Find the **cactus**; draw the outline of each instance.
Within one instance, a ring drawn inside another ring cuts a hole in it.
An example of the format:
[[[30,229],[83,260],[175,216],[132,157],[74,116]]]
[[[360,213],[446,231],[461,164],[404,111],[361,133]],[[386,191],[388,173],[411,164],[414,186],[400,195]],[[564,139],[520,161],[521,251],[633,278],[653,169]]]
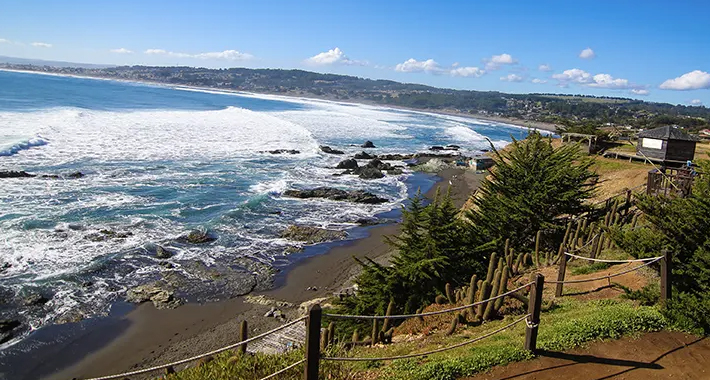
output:
[[[567,245],[572,224],[571,220],[570,222],[567,223],[566,229],[562,242],[563,245]]]
[[[445,288],[445,293],[449,303],[451,304],[455,304],[455,299],[453,294],[452,287],[450,283],[446,283]]]
[[[504,257],[508,255],[509,250],[510,246],[510,240],[508,237],[505,242],[503,254]]]
[[[514,248],[511,247],[506,257],[506,264],[508,268],[512,268],[513,264],[514,252]]]
[[[513,270],[515,274],[519,273],[522,268],[523,264],[524,265],[523,261],[524,259],[524,255],[523,253],[519,253],[516,260],[515,261]]]
[[[535,250],[534,254],[535,260],[535,264],[538,268],[540,266],[539,253],[541,238],[541,232],[539,229],[536,234],[535,241]]]
[[[425,307],[420,307],[420,308],[416,310],[416,314],[420,314],[424,312]],[[422,316],[417,316],[417,317],[419,321],[424,322],[424,317]]]
[[[246,320],[245,320],[241,322],[240,329],[240,341],[242,342],[247,340],[248,338],[248,324]],[[241,344],[243,345],[240,345],[238,350],[241,354],[245,354],[246,353],[247,345],[245,344]]]
[[[488,281],[484,281],[481,286],[481,290],[480,290],[478,302],[482,302],[483,300],[487,299],[490,293],[491,289],[490,284]],[[478,309],[476,315],[477,319],[482,319],[486,307],[486,303],[482,303],[478,305]]]
[[[581,236],[579,237],[585,238],[583,237],[588,236],[586,233],[588,225],[588,220],[587,218],[583,218],[582,221],[583,221],[581,229]]]
[[[503,294],[507,291],[508,273],[507,271],[503,271],[501,275],[501,277],[499,287],[498,295]],[[498,298],[495,302],[494,308],[496,312],[502,307],[504,300],[505,297]]]
[[[328,345],[332,345],[334,343],[335,339],[335,322],[330,322],[330,323],[328,326]]]
[[[501,271],[496,270],[494,277],[491,294],[489,298],[492,298],[498,296],[501,276]],[[486,308],[483,317],[484,320],[490,320],[493,312],[495,300],[491,302],[487,302]]]
[[[379,334],[378,327],[378,321],[377,319],[373,319],[373,322],[371,336],[372,344],[373,346],[378,343]]]
[[[435,298],[435,303],[441,305],[446,304],[447,302],[447,298],[441,295],[437,295]]]
[[[391,299],[388,305],[385,316],[387,317],[391,316],[394,310],[395,305],[393,299]],[[390,320],[389,318],[385,318],[383,324],[382,330],[385,331],[389,330],[390,324]]]
[[[489,263],[486,279],[485,281],[491,283],[493,279],[494,272],[496,268],[497,262],[497,255],[494,251],[494,253],[492,253],[490,258]]]
[[[458,315],[454,315],[452,319],[452,321],[449,328],[446,332],[446,335],[452,335],[455,331],[457,327],[458,323]]]
[[[475,298],[477,282],[477,275],[474,274],[471,278],[470,281],[470,285],[467,290],[466,304],[470,305],[474,303],[475,302]],[[471,306],[468,312],[472,319],[475,317],[475,307]]]
[[[391,344],[392,343],[392,339],[394,332],[395,328],[393,327],[391,327],[391,328],[384,332],[383,335],[383,342],[387,344]]]
[[[327,329],[325,329],[322,334],[321,337],[320,346],[321,350],[325,350],[327,348],[329,341],[329,330]]]
[[[582,226],[582,222],[581,219],[579,220],[577,220],[577,226],[574,234],[572,240],[572,246],[576,246],[577,242],[580,232]]]
[[[352,342],[359,342],[360,340],[359,332],[358,329],[355,329],[353,332],[352,338]]]
[[[531,259],[529,253],[525,253],[523,259],[522,263],[521,263],[524,267],[528,265]]]

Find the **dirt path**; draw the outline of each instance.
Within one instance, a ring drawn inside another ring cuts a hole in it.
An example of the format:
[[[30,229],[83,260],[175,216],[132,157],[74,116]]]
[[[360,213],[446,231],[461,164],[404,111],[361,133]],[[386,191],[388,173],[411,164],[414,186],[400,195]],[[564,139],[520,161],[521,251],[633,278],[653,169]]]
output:
[[[496,368],[487,373],[466,379],[473,380],[534,379],[538,380],[555,379],[595,380],[612,379],[637,380],[668,379],[710,379],[710,339],[697,337],[677,332],[667,332],[647,333],[637,338],[629,337],[614,341],[595,343],[586,348],[573,350],[566,352],[541,352],[537,359]]]

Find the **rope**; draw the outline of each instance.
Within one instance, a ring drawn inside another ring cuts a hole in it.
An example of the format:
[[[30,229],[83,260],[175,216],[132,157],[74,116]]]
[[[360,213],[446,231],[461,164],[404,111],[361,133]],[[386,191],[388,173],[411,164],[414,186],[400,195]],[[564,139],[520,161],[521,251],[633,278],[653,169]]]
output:
[[[609,275],[590,279],[571,280],[561,281],[549,280],[545,280],[545,283],[559,284],[580,283],[589,282],[606,279],[610,279],[642,268],[650,265],[658,261],[664,257],[660,257],[658,258],[654,258],[653,260],[641,265],[624,271]]]
[[[241,342],[234,344],[206,353],[170,363],[152,367],[118,374],[86,379],[87,380],[104,380],[113,379],[136,375],[170,367],[172,367],[199,359],[226,351],[259,339],[300,322],[304,321],[308,317],[302,317],[293,321],[280,326],[276,328]]]
[[[511,327],[521,322],[531,316],[531,314],[527,314],[511,323],[479,337],[446,347],[421,353],[412,354],[388,357],[377,357],[373,358],[357,357],[352,358],[344,357],[322,357],[321,360],[338,361],[379,361],[403,359],[425,356],[446,351],[464,346],[479,341]]]
[[[367,319],[371,320],[376,319],[378,320],[383,319],[404,319],[416,317],[422,317],[436,315],[466,309],[498,299],[506,296],[528,287],[535,282],[531,282],[497,296],[470,304],[449,309],[416,314],[395,315],[389,316],[377,316],[353,315],[331,314],[324,313],[323,315],[329,317],[339,319]]]
[[[286,367],[272,374],[262,378],[262,379],[259,380],[267,380],[275,377],[305,362],[306,360],[307,359],[303,359]]]
[[[657,260],[663,258],[663,256],[642,259],[624,260],[613,260],[599,259],[580,256],[567,252],[564,253],[568,256],[595,262],[614,263],[625,263],[640,262],[644,262],[652,260]]]

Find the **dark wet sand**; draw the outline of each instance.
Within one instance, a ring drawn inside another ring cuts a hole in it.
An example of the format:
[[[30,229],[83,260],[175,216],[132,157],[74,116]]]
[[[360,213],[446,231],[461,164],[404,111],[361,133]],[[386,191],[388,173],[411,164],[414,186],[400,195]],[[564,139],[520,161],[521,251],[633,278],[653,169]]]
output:
[[[244,302],[243,297],[208,304],[188,304],[172,310],[157,310],[150,303],[143,304],[123,317],[116,319],[116,326],[122,325],[122,332],[116,336],[105,331],[89,331],[73,340],[64,350],[58,350],[50,357],[45,357],[26,370],[22,377],[29,379],[44,376],[51,379],[85,378],[122,372],[181,359],[232,344],[238,340],[239,326],[242,320],[247,319],[251,336],[280,325],[280,321],[262,316],[271,306],[257,305]],[[290,319],[298,317],[298,304],[317,298],[331,296],[333,292],[341,289],[357,272],[358,266],[352,257],[366,257],[385,260],[391,250],[383,240],[384,236],[398,233],[400,227],[396,224],[371,227],[368,237],[334,247],[325,254],[312,257],[299,262],[285,272],[278,288],[261,293],[268,297],[293,303],[294,307],[282,309]],[[442,179],[426,195],[431,199],[437,187],[444,191],[450,186],[453,200],[460,208],[484,176],[460,169],[447,169],[437,174]],[[82,352],[82,348],[91,341],[95,350],[90,353]],[[98,349],[96,342],[101,342],[102,335],[112,335]],[[316,291],[306,289],[315,286]],[[110,324],[102,329],[110,330]]]

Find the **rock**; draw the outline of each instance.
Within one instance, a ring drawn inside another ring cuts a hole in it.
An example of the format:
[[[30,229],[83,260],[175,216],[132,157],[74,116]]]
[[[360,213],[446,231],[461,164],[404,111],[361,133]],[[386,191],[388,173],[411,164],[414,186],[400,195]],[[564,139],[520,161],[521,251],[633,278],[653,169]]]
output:
[[[288,255],[303,252],[304,248],[303,247],[295,246],[288,246],[283,250],[283,254],[286,255]]]
[[[22,305],[25,306],[38,306],[43,305],[49,301],[49,299],[37,293],[32,293],[22,299]]]
[[[297,241],[301,241],[312,244],[336,240],[341,240],[347,237],[347,233],[345,231],[335,230],[330,230],[321,228],[305,226],[291,225],[281,233],[281,237],[284,238]]]
[[[347,159],[337,164],[336,168],[339,169],[356,169],[359,167],[357,161],[354,159]]]
[[[57,324],[61,324],[74,323],[79,322],[85,318],[85,314],[78,310],[71,310],[61,315],[55,322]]]
[[[133,233],[129,231],[130,232],[117,232],[112,230],[106,229],[102,229],[97,233],[88,234],[84,238],[91,241],[95,242],[99,242],[104,241],[111,239],[124,239],[129,237],[133,235]]]
[[[457,145],[453,144],[450,144],[445,146],[445,150],[459,150],[461,147]]]
[[[369,154],[369,153],[362,151],[364,152],[356,153],[354,156],[355,159],[372,159],[377,157],[377,156]]]
[[[263,315],[265,316],[263,317],[273,317],[275,312],[276,312],[276,308],[274,307],[273,307]]]
[[[268,153],[273,154],[300,154],[301,152],[297,150],[281,149],[275,149],[277,150],[272,150],[268,151]]]
[[[66,176],[68,178],[74,179],[81,178],[85,176],[83,173],[76,171],[78,172],[71,173]]]
[[[0,320],[0,344],[7,342],[15,336],[14,331],[17,327],[21,326],[20,321],[16,320],[4,319],[6,320]]]
[[[388,200],[367,192],[361,190],[353,191],[348,191],[327,187],[320,187],[308,190],[288,190],[283,193],[283,196],[303,199],[314,198],[324,198],[339,201],[349,201],[357,203],[372,204],[386,203]]]
[[[365,168],[360,168],[357,172],[358,176],[363,179],[376,179],[383,178],[384,174],[378,169],[369,167],[363,167]]]
[[[0,171],[0,179],[3,178],[29,178],[37,176],[23,171]]]
[[[375,218],[361,218],[354,222],[361,226],[372,226],[377,225],[381,223],[379,219]]]
[[[364,148],[376,148],[372,141],[367,140],[361,147]]]
[[[391,175],[400,175],[404,173],[402,169],[400,168],[394,167],[388,170],[387,169],[387,173]]]
[[[173,256],[172,252],[166,249],[159,245],[157,245],[156,248],[156,258],[161,259],[167,259]]]
[[[321,146],[320,147],[321,151],[322,151],[329,154],[341,155],[345,153],[344,152],[339,150],[335,150],[331,148],[328,146],[323,145]]]
[[[434,151],[440,151],[444,150],[444,147],[442,146],[433,146],[429,148],[429,150]]]
[[[210,234],[207,230],[203,229],[196,229],[191,231],[186,235],[179,237],[177,240],[182,243],[201,244],[211,242],[217,240],[217,238]]]
[[[152,302],[156,308],[161,309],[175,308],[180,305],[180,301],[174,297],[174,291],[158,281],[138,286],[129,290],[126,294],[126,302],[140,303],[148,301]]]
[[[323,297],[325,298],[318,298],[307,301],[300,304],[298,308],[299,314],[301,316],[307,315],[309,310],[312,305],[317,304],[321,304],[321,307],[325,308],[329,307],[333,306],[328,303],[329,298]]]

